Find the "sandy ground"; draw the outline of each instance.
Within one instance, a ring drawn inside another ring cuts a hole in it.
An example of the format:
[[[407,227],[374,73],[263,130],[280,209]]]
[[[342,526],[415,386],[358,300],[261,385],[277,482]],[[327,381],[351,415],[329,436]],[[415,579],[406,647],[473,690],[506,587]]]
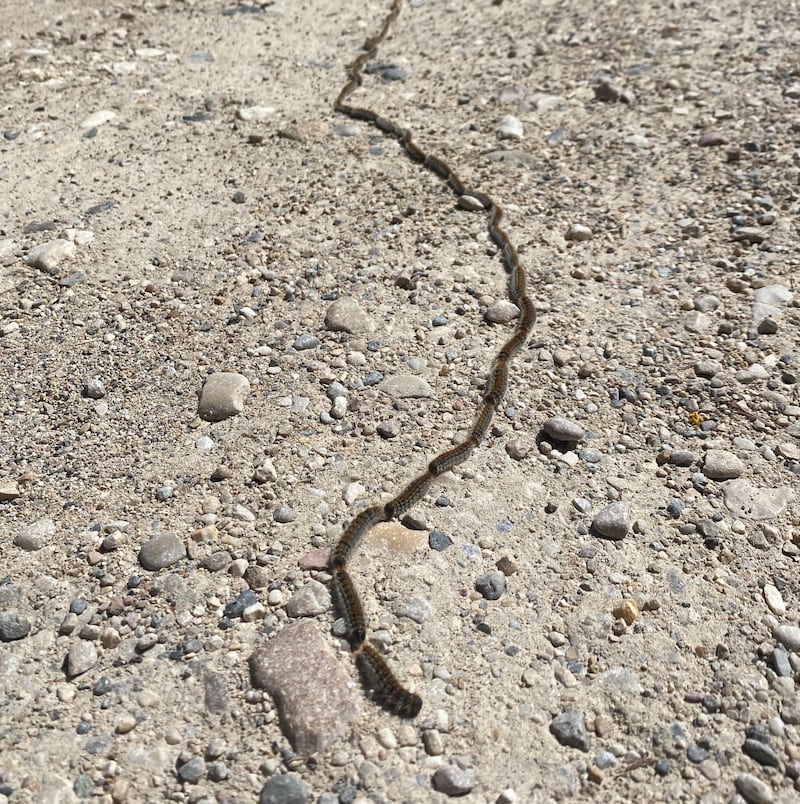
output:
[[[390,541],[368,540],[352,569],[373,627],[395,670],[426,702],[418,719],[406,724],[357,695],[361,713],[309,763],[294,763],[272,698],[251,685],[248,656],[295,623],[287,603],[326,572],[297,563],[332,545],[357,509],[392,494],[471,423],[493,355],[511,327],[486,323],[484,310],[505,295],[503,272],[480,216],[457,209],[452,193],[376,130],[333,113],[347,64],[387,11],[385,2],[113,3],[3,2],[0,36],[0,497],[0,797],[12,802],[131,801],[437,801],[446,777],[469,802],[621,801],[790,802],[800,797],[800,711],[795,684],[800,667],[800,509],[793,491],[800,469],[798,234],[800,151],[800,13],[795,3],[459,2],[417,0],[406,7],[377,59],[395,72],[372,74],[353,99],[412,128],[419,142],[504,206],[508,231],[526,265],[539,316],[531,341],[514,363],[504,414],[469,462],[441,480]],[[198,417],[198,395],[208,374],[221,370],[246,376],[250,389],[240,414],[212,424]],[[357,676],[325,603],[313,620],[329,655],[354,682]],[[164,570],[148,571],[138,558],[142,543],[172,533],[182,550]],[[356,300],[363,331],[334,332],[323,322],[334,299]],[[624,539],[601,539],[592,524],[611,502],[627,503]],[[587,433],[578,445],[553,444],[540,430],[552,416],[568,417]],[[396,400],[383,385],[398,374],[425,379],[429,395]],[[485,600],[474,584],[499,564],[508,577],[500,600]],[[250,588],[259,604],[247,618],[225,616],[225,607]],[[347,389],[347,410],[332,417],[328,389],[336,381]],[[572,744],[553,733],[565,712],[578,729]],[[454,544],[442,552],[429,549],[429,531],[443,531]],[[522,124],[521,137],[497,133]]]

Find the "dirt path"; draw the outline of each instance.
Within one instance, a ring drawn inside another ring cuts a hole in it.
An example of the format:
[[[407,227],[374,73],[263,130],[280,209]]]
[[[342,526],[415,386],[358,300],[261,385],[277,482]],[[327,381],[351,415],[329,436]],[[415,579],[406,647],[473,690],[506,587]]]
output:
[[[471,425],[493,357],[514,324],[489,322],[506,296],[503,271],[480,215],[463,210],[438,179],[405,157],[395,142],[332,111],[347,65],[388,4],[321,2],[108,4],[28,1],[5,13],[0,40],[0,500],[0,802],[211,801],[427,802],[458,794],[473,802],[616,801],[791,802],[800,794],[799,512],[795,489],[800,468],[798,245],[800,81],[796,68],[800,15],[795,4],[515,2],[417,0],[405,7],[373,73],[353,98],[412,128],[419,142],[454,165],[466,183],[497,198],[530,278],[539,317],[532,338],[514,364],[504,411],[467,464],[442,478],[409,516],[367,539],[352,567],[377,644],[424,704],[418,719],[403,723],[364,698],[327,597],[326,551],[359,509],[388,498]],[[253,686],[248,659],[291,633],[310,635],[285,655],[280,695],[319,715],[307,728],[323,746],[310,764],[291,760],[291,730],[269,694]],[[197,401],[209,374],[233,373],[223,390],[242,410],[213,423]],[[567,419],[578,435],[565,440],[542,428],[553,416]],[[330,707],[334,688],[348,706]]]

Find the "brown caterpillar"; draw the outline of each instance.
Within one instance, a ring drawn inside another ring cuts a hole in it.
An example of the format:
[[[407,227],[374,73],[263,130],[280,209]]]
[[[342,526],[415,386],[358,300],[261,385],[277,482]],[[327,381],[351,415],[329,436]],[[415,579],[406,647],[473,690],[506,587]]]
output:
[[[396,715],[408,719],[414,719],[422,708],[422,701],[421,697],[406,690],[396,677],[378,650],[370,642],[364,642],[360,649],[356,654],[356,662],[366,686],[371,689],[376,700],[386,709]]]
[[[342,566],[333,568],[332,577],[333,588],[338,608],[342,611],[344,618],[349,630],[348,639],[353,649],[358,649],[366,638],[366,620],[362,606],[354,585],[347,570]]]
[[[501,348],[493,363],[481,406],[468,436],[460,443],[441,453],[430,461],[426,471],[414,479],[396,496],[383,506],[375,506],[359,513],[344,532],[333,553],[331,561],[334,595],[349,629],[349,640],[361,675],[377,701],[389,711],[404,718],[415,718],[422,706],[421,697],[405,689],[376,648],[366,640],[366,620],[362,606],[346,565],[364,534],[377,523],[401,516],[422,498],[435,478],[466,460],[487,434],[494,414],[501,404],[507,388],[509,363],[526,341],[535,321],[535,307],[528,295],[526,275],[515,248],[501,226],[503,215],[501,207],[486,193],[467,188],[457,173],[440,157],[427,153],[414,142],[411,131],[367,108],[348,105],[348,97],[363,84],[363,66],[374,56],[400,12],[400,0],[393,0],[378,33],[366,39],[361,52],[347,70],[348,79],[334,103],[335,110],[352,118],[372,124],[381,132],[396,139],[411,160],[422,165],[443,181],[456,196],[469,196],[481,205],[487,217],[487,234],[499,251],[508,279],[508,296],[520,310],[514,333]]]

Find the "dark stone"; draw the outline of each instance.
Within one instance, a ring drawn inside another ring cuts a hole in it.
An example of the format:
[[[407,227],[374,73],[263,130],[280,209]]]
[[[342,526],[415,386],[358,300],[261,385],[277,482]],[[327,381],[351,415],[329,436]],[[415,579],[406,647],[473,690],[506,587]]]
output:
[[[285,775],[280,775],[269,778],[261,790],[259,798],[259,804],[307,804],[307,798],[306,785],[299,779],[293,776]]]
[[[585,752],[589,750],[590,740],[585,723],[585,715],[582,711],[570,710],[554,717],[550,725],[550,730],[560,744],[578,749]]]
[[[747,738],[744,743],[742,749],[745,754],[763,766],[768,766],[777,768],[780,767],[780,761],[776,752],[766,743],[756,739],[751,738]]]
[[[506,579],[502,572],[490,572],[479,576],[475,582],[475,588],[486,600],[496,600],[500,598],[505,590],[506,586]]]

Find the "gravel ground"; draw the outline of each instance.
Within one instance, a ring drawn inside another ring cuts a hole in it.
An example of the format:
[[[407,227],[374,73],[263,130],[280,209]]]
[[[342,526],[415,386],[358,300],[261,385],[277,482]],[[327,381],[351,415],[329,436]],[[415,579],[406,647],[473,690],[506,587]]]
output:
[[[406,7],[354,100],[412,128],[417,140],[502,204],[539,313],[532,339],[515,361],[503,414],[467,463],[444,476],[403,521],[374,528],[351,565],[376,645],[425,704],[416,721],[399,721],[365,697],[329,600],[327,553],[356,512],[391,496],[472,423],[494,354],[510,330],[502,267],[480,215],[457,207],[452,193],[375,129],[332,112],[349,61],[386,12],[388,3],[293,2],[235,5],[195,0],[141,4],[23,0],[5,13],[0,42],[0,381],[0,802],[430,802],[460,794],[469,802],[621,801],[792,802],[800,797],[800,580],[800,509],[794,489],[800,469],[798,218],[800,210],[800,12],[794,3],[694,4],[415,0]]]

